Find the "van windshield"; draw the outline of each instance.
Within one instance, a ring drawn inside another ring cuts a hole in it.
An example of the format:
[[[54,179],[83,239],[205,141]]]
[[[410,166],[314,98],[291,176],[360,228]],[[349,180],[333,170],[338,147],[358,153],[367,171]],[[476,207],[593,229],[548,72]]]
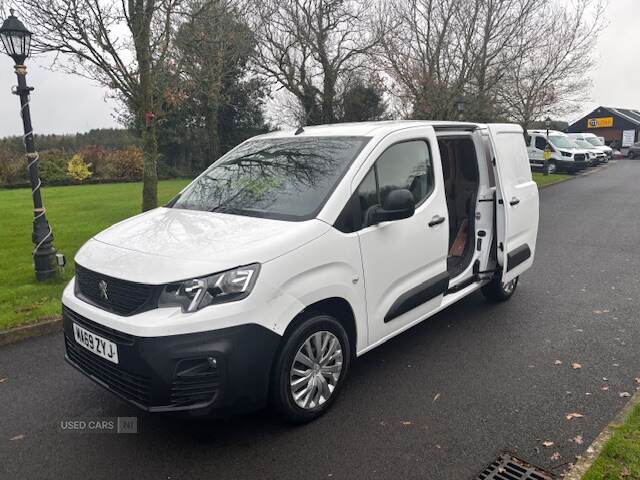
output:
[[[553,136],[549,136],[549,140],[552,145],[557,148],[566,148],[571,149],[576,148],[574,144],[568,137],[557,135]]]
[[[604,144],[596,137],[586,137],[586,139],[591,145],[596,146],[603,146]]]
[[[231,151],[216,162],[167,205],[174,208],[227,213],[297,221],[312,218],[318,213],[345,172],[368,141],[369,137],[300,137],[272,138],[250,141]]]
[[[593,149],[593,145],[592,145],[588,142],[585,140],[575,139],[574,141],[576,145],[577,145],[582,148],[591,149]]]

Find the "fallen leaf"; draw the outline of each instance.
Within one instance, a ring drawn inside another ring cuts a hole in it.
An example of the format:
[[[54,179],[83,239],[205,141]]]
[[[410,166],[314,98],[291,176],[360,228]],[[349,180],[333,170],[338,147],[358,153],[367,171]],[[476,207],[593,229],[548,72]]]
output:
[[[604,391],[608,391],[609,387],[607,386],[603,386],[602,389]]]
[[[619,364],[618,363],[614,363],[613,366],[615,367],[619,367]]]
[[[0,378],[0,383],[4,383],[9,379],[6,377],[4,378]]]
[[[621,476],[624,477],[629,477],[631,474],[630,469],[629,471],[628,467],[624,466],[621,470]]]
[[[593,313],[596,314],[601,314],[604,312],[601,310],[594,310]]]
[[[635,380],[636,383],[640,384],[640,377],[636,377]],[[1,384],[1,380],[0,382]]]
[[[575,418],[582,418],[585,416],[579,413],[568,413],[565,418],[569,421]]]
[[[581,445],[583,442],[583,437],[581,435],[577,435],[577,436],[573,438],[573,440],[576,444]]]
[[[410,421],[402,421],[402,423],[401,421],[402,425],[409,426],[407,425],[412,425],[412,422]]]
[[[11,438],[10,437],[10,441],[22,440],[27,436],[24,434],[20,434],[15,436]]]
[[[630,397],[630,393],[628,392],[620,392],[619,395],[622,398]]]
[[[555,461],[560,459],[561,457],[560,453],[558,452],[554,452],[550,458],[550,460]]]
[[[550,441],[543,441],[542,444],[543,446],[548,448],[554,445],[554,442]]]
[[[439,393],[437,393],[434,397],[432,403],[438,400],[441,394]]]
[[[555,360],[554,364],[557,365],[561,365],[562,363],[562,361],[560,360]]]
[[[572,363],[571,366],[572,369],[581,369],[582,367],[582,365],[578,363]]]
[[[437,449],[441,449],[441,446],[438,444],[435,445],[435,446]]]
[[[608,381],[608,378],[604,377],[602,377],[603,381]]]

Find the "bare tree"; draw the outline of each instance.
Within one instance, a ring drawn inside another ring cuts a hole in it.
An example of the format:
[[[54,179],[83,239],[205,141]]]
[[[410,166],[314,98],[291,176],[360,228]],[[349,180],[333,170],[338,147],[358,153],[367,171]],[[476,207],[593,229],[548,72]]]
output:
[[[470,114],[477,120],[487,120],[495,115],[492,106],[495,87],[504,75],[510,64],[519,55],[516,39],[522,35],[538,5],[547,0],[398,0],[390,3],[383,16],[392,19],[395,25],[384,44],[385,69],[394,82],[395,92],[407,106],[409,115],[418,118],[452,118],[456,116],[455,103],[458,98],[464,96],[470,104]]]
[[[536,21],[520,41],[524,46],[522,55],[515,58],[502,81],[498,100],[502,105],[508,118],[519,123],[526,129],[531,123],[547,115],[559,115],[573,112],[586,98],[591,85],[589,73],[594,65],[593,48],[599,34],[605,26],[604,11],[604,3],[600,0],[575,0],[568,6],[548,4],[536,14]]]
[[[230,104],[230,99],[226,97],[225,85],[244,75],[245,67],[255,48],[255,39],[242,14],[245,2],[236,0],[186,0],[189,17],[177,30],[175,38],[175,48],[172,55],[172,63],[176,72],[173,88],[194,100],[195,104],[199,105],[206,133],[208,151],[205,167],[214,162],[221,154],[219,130],[219,112],[222,107]]]
[[[268,79],[290,92],[298,101],[304,113],[303,124],[332,123],[335,119],[336,102],[343,77],[350,73],[363,68],[363,59],[382,40],[382,30],[372,23],[371,5],[349,0],[294,0],[287,2],[276,0],[265,0],[258,3],[254,29],[260,43],[255,59],[258,71]]]
[[[36,46],[43,51],[51,51],[72,57],[61,66],[70,72],[88,77],[117,92],[131,110],[142,137],[145,156],[144,163],[142,209],[147,210],[157,207],[157,142],[154,124],[147,125],[147,115],[155,112],[156,78],[163,65],[170,48],[172,26],[180,0],[24,0],[21,5],[30,25],[35,31]]]

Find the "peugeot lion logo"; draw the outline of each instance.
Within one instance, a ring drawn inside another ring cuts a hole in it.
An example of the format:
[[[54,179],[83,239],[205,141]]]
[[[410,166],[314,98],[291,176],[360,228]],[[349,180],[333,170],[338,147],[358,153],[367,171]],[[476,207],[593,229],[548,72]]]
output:
[[[109,301],[108,293],[107,291],[108,285],[106,281],[104,280],[100,280],[98,284],[99,289],[101,298],[105,301]]]

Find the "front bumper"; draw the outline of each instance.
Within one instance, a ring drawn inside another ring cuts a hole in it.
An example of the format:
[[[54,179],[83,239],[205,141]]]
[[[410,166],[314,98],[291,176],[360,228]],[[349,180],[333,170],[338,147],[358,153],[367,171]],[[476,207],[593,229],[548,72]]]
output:
[[[559,159],[555,161],[557,169],[562,171],[573,172],[583,170],[589,166],[588,161],[583,161],[561,160]]]
[[[243,325],[204,332],[156,337],[140,337],[120,332],[91,321],[63,305],[63,319],[67,361],[73,366],[102,386],[135,406],[150,412],[186,412],[197,415],[256,410],[265,405],[267,401],[271,368],[281,337],[264,327],[254,324]],[[74,322],[86,329],[117,344],[119,363],[114,364],[85,349],[75,341],[73,330]]]

